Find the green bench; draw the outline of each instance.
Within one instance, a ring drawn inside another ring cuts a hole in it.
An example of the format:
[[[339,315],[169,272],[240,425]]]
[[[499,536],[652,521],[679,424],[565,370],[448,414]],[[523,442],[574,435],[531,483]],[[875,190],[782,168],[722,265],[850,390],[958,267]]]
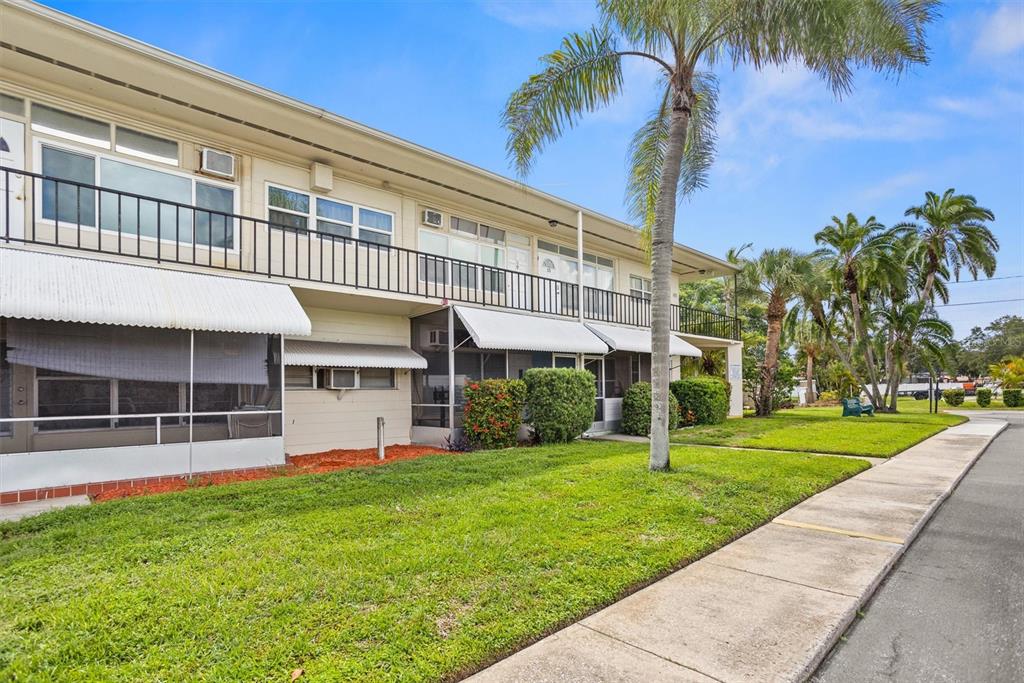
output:
[[[874,416],[874,407],[871,403],[862,404],[858,398],[850,398],[842,400],[843,411],[841,416],[845,417],[850,416],[859,417],[863,415]]]

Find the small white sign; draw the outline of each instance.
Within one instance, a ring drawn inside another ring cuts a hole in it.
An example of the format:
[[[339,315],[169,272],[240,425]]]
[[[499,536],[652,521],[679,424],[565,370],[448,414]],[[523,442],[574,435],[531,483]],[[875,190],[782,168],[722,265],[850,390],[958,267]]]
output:
[[[729,380],[733,381],[742,380],[742,366],[739,364],[729,364]]]

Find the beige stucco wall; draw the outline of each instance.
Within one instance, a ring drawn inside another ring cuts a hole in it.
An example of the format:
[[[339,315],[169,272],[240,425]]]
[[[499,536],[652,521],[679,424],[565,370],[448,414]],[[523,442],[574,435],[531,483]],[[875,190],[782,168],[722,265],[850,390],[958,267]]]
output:
[[[396,385],[395,389],[341,391],[321,389],[285,391],[285,452],[291,456],[339,448],[368,448],[376,445],[376,418],[381,415],[385,420],[385,444],[407,444],[410,440],[411,411],[410,398],[410,370],[396,370]],[[312,321],[313,331],[312,340],[397,345],[409,345],[410,321],[405,317],[308,307],[306,311]]]

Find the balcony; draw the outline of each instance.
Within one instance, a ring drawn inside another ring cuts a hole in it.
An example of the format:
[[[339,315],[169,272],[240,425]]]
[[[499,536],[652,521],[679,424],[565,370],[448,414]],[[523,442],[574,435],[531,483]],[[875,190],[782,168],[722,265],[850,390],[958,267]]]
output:
[[[12,190],[2,194],[0,239],[5,242],[40,245],[202,267],[223,271],[342,286],[362,290],[498,307],[511,310],[569,317],[578,317],[578,284],[403,248],[275,224],[264,220],[183,203],[0,167],[1,187]],[[650,302],[644,299],[584,286],[582,300],[584,317],[596,321],[650,327]],[[739,339],[740,325],[735,317],[673,305],[672,331],[728,339]]]

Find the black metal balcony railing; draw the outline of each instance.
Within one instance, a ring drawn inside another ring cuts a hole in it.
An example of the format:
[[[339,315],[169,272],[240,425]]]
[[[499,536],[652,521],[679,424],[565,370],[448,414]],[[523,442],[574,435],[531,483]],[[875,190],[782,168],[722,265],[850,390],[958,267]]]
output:
[[[0,166],[2,230],[0,236],[4,241],[38,244],[266,276],[321,283],[570,317],[578,316],[578,284],[384,244],[281,225],[262,219],[8,168]],[[582,300],[586,319],[640,326],[650,326],[650,302],[644,299],[584,286]],[[675,306],[672,318],[674,331],[733,339],[739,339],[738,321],[730,316]]]

